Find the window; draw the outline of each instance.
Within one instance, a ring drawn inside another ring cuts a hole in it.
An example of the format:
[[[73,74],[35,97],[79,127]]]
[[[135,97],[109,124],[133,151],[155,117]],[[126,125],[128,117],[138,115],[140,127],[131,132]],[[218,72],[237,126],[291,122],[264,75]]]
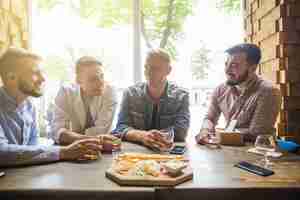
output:
[[[138,80],[144,80],[143,73],[143,64],[147,50],[153,47],[162,47],[168,50],[173,56],[173,69],[169,79],[190,90],[191,109],[192,115],[191,133],[195,133],[199,130],[202,118],[206,112],[212,90],[224,80],[224,50],[234,44],[242,42],[243,37],[242,17],[238,14],[230,15],[220,11],[216,6],[219,0],[206,1],[194,0],[142,0],[64,0],[37,0],[32,2],[32,47],[45,58],[44,68],[48,78],[47,82],[48,86],[44,97],[38,101],[40,110],[40,121],[47,117],[47,109],[54,98],[60,85],[74,80],[73,73],[74,62],[82,55],[92,55],[98,57],[103,63],[106,69],[105,73],[106,79],[118,87],[120,98],[123,89],[133,84]],[[42,129],[46,127],[46,123],[41,123]]]

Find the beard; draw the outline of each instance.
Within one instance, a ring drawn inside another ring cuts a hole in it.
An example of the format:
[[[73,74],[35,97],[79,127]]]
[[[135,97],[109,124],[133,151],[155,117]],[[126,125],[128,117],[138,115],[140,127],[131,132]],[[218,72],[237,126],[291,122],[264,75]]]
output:
[[[226,82],[227,85],[231,86],[235,86],[240,84],[247,80],[249,76],[249,72],[247,70],[241,77],[236,80],[228,79]]]
[[[21,92],[26,95],[34,97],[39,97],[43,95],[42,89],[40,87],[36,87],[33,83],[30,83],[24,80],[20,79],[18,83],[18,87]]]

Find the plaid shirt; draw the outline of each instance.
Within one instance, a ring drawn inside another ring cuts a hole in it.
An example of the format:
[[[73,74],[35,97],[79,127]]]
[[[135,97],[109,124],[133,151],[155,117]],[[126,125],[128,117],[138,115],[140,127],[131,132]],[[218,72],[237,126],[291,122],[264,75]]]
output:
[[[202,129],[206,128],[213,132],[215,131],[215,127],[221,113],[224,115],[227,125],[233,118],[237,120],[236,128],[243,134],[247,134],[251,136],[255,136],[261,134],[274,133],[274,126],[280,107],[281,100],[280,95],[280,90],[276,88],[269,82],[264,80],[256,75],[255,74],[254,78],[241,85],[241,88],[237,88],[223,84],[216,88],[212,95],[212,97],[208,112],[205,117],[202,125]],[[241,94],[237,93],[241,92]]]

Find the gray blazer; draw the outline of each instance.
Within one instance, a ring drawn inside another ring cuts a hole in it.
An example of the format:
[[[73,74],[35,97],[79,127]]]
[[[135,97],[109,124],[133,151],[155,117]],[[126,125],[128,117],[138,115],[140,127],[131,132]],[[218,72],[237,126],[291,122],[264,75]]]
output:
[[[112,86],[106,84],[103,96],[94,96],[89,106],[92,118],[94,122],[95,126],[87,129],[84,129],[86,121],[86,113],[83,101],[80,94],[80,87],[75,84],[71,85],[66,85],[61,87],[55,99],[53,111],[53,120],[50,124],[50,137],[54,139],[58,143],[60,135],[61,130],[64,128],[70,129],[75,132],[90,135],[105,134],[110,132],[114,114],[117,106],[117,100],[116,93]]]

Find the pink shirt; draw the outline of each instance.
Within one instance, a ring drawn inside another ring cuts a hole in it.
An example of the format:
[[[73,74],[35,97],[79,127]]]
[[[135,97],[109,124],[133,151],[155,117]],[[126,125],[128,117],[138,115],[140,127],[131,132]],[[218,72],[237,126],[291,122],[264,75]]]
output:
[[[280,107],[281,100],[280,95],[280,90],[274,87],[271,82],[264,80],[256,75],[252,79],[239,86],[230,86],[224,83],[217,87],[213,93],[209,108],[202,125],[202,129],[206,128],[213,132],[215,131],[215,127],[221,113],[224,115],[227,125],[233,119],[237,120],[236,128],[243,134],[247,134],[254,135],[272,133],[274,132],[274,126]]]

